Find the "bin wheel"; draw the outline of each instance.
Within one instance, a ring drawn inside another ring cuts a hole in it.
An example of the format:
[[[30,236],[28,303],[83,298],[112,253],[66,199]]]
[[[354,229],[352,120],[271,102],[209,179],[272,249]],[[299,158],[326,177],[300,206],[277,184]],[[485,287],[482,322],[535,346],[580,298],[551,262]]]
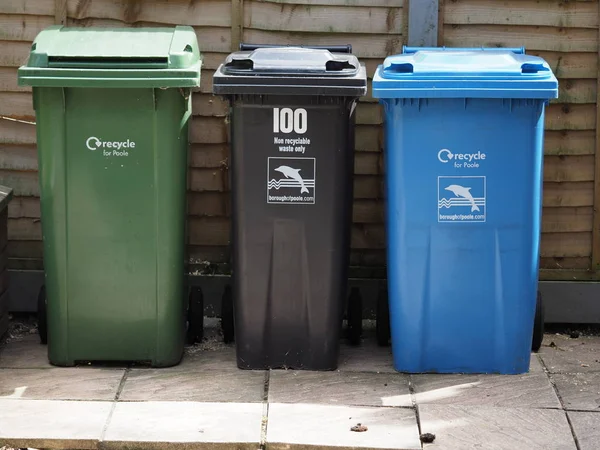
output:
[[[42,285],[38,294],[37,306],[38,331],[40,338],[41,344],[46,345],[47,343],[47,298],[45,285]]]
[[[544,307],[541,292],[537,292],[536,308],[532,342],[532,352],[538,352],[541,346],[543,340],[544,334]]]
[[[388,346],[391,335],[390,322],[389,305],[387,289],[383,288],[378,292],[376,315],[376,332],[377,342],[379,346]]]
[[[197,286],[191,286],[189,293],[188,316],[188,325],[186,339],[187,343],[192,345],[197,342],[201,342],[203,338],[203,334],[204,302],[202,289]]]
[[[234,318],[233,301],[232,290],[230,285],[226,285],[222,298],[221,309],[221,327],[223,335],[223,339],[224,343],[228,344],[234,342]]]
[[[362,297],[360,291],[357,287],[352,287],[348,300],[347,313],[347,328],[348,338],[351,345],[359,345],[361,341],[362,331]]]

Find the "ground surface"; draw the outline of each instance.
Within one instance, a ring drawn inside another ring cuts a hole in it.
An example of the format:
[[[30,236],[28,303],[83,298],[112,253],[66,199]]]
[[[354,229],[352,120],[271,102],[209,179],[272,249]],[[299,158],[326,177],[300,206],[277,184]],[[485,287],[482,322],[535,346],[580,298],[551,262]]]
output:
[[[215,328],[209,332],[209,340],[188,349],[181,364],[173,368],[101,367],[54,368],[47,363],[46,347],[40,345],[32,321],[13,321],[11,333],[0,348],[0,446],[75,449],[160,448],[303,449],[332,448],[407,449],[568,449],[595,450],[600,448],[600,337],[567,332],[547,334],[540,354],[532,355],[530,373],[519,376],[480,375],[405,375],[393,371],[390,348],[379,348],[369,331],[360,348],[342,345],[339,370],[334,372],[268,371],[243,371],[236,368],[234,347],[221,344]],[[436,436],[432,443],[421,444],[420,436],[429,433]]]

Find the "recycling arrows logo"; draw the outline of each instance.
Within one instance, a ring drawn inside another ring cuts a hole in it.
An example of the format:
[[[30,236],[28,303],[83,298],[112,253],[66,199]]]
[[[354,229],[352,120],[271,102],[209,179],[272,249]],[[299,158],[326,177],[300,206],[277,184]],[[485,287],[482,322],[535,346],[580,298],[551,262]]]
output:
[[[441,149],[438,153],[438,160],[443,163],[446,163],[453,159],[454,156],[450,150],[446,149]]]

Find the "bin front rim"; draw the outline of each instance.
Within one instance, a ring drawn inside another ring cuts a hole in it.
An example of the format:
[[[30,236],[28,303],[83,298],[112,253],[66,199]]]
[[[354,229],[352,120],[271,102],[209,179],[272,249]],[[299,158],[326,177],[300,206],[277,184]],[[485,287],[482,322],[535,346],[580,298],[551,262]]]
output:
[[[18,69],[18,86],[47,87],[82,87],[105,88],[133,87],[146,88],[177,87],[200,87],[200,81],[201,61],[188,69],[130,69],[126,70],[112,69],[89,69],[85,70],[79,69],[35,68],[24,66]]]

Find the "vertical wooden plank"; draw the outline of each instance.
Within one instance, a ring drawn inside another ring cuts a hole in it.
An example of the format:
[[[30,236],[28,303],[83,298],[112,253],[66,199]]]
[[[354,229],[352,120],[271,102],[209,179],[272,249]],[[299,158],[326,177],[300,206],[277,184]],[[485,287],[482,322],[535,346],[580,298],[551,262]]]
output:
[[[599,57],[597,69],[597,86],[596,109],[596,124],[595,167],[594,178],[595,182],[594,187],[594,203],[593,218],[592,241],[592,271],[596,271],[600,270],[600,47],[598,53]],[[600,25],[598,31],[598,38],[600,42]],[[600,7],[598,10],[598,16],[600,20]]]
[[[403,17],[401,34],[402,36],[403,43],[404,45],[408,45],[409,22],[410,7],[409,2],[410,1],[405,1],[402,10]]]
[[[438,30],[437,45],[440,46],[444,46],[444,32],[445,10],[445,0],[438,0],[438,27],[437,32]]]
[[[244,9],[244,5],[243,0],[231,0],[231,48],[232,52],[239,51],[239,45],[242,41],[243,37]]]
[[[55,0],[55,23],[61,25],[66,25],[67,19],[67,0]]]

